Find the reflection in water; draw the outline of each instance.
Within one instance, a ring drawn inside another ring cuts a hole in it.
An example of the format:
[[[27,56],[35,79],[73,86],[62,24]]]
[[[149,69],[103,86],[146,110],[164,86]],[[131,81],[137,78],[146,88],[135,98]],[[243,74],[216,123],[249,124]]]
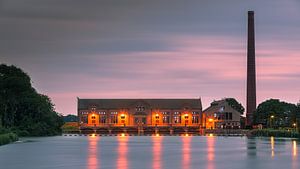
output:
[[[256,151],[256,140],[252,138],[248,138],[247,141],[247,155],[250,157],[256,157],[257,154],[256,153],[257,149]]]
[[[295,140],[291,143],[293,143],[293,149],[292,147],[293,153],[293,157],[297,157],[297,142]]]
[[[182,148],[182,152],[183,156],[182,161],[183,159],[182,164],[182,168],[185,169],[189,169],[190,167],[190,163],[191,155],[190,148],[191,136],[190,138],[187,134],[187,136],[183,136],[182,139],[182,144],[183,142]]]
[[[153,162],[153,167],[151,168],[156,169],[161,169],[162,167],[162,162],[161,158],[162,154],[162,143],[163,137],[157,136],[153,136],[152,139],[153,144],[152,148]]]
[[[128,161],[127,157],[128,149],[128,143],[127,145],[129,137],[125,136],[119,136],[118,139],[118,154],[117,165],[117,169],[127,169],[128,167]]]
[[[99,162],[98,161],[99,157],[97,155],[97,149],[98,149],[97,145],[99,138],[94,135],[93,135],[89,137],[88,138],[89,143],[88,152],[88,162],[87,169],[98,169],[99,164],[98,164]]]
[[[271,156],[274,157],[275,156],[274,147],[274,138],[272,135],[270,139],[272,140],[270,140],[271,144]]]
[[[215,153],[215,138],[214,136],[211,136],[207,137],[207,156],[208,164],[207,169],[214,169],[214,165]]]

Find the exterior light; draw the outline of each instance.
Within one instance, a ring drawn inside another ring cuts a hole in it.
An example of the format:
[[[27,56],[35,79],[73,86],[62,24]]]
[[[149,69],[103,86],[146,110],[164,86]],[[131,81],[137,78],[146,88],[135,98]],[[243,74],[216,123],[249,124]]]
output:
[[[158,137],[160,135],[157,133],[158,134],[154,135]]]
[[[95,137],[97,135],[93,134],[92,133],[91,137]]]
[[[125,134],[123,133],[122,132],[121,137],[125,137]]]
[[[95,116],[94,112],[92,115],[93,116]]]
[[[186,137],[190,135],[189,134],[185,134]]]
[[[159,119],[159,114],[157,114],[155,115],[156,119]]]
[[[121,119],[125,119],[125,114],[121,114]]]
[[[214,120],[211,118],[209,118],[208,121],[211,122]]]
[[[296,123],[293,123],[293,126],[296,127]]]
[[[274,115],[271,115],[271,118],[274,118]]]
[[[188,117],[188,114],[185,114],[185,119],[189,118]]]

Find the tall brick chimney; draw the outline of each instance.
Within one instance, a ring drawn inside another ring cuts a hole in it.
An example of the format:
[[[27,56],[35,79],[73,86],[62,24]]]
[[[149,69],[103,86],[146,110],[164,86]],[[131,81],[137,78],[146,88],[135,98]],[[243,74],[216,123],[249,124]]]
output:
[[[251,126],[253,123],[253,114],[256,109],[256,74],[255,55],[255,39],[254,20],[254,11],[248,11],[248,33],[247,52],[247,95],[246,120],[247,118],[246,123],[247,126]]]

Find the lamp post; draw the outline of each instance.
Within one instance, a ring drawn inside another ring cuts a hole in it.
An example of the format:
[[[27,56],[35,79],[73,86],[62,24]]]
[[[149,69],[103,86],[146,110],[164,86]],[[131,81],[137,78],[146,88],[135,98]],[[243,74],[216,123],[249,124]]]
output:
[[[273,115],[271,115],[270,118],[270,128],[272,128],[272,120],[273,120],[275,116]]]

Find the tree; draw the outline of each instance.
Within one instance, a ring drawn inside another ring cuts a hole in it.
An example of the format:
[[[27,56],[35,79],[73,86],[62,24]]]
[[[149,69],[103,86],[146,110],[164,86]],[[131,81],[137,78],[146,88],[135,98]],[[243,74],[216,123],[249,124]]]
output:
[[[50,98],[44,95],[37,93],[35,89],[31,85],[31,80],[29,76],[20,69],[14,66],[8,66],[1,63],[0,68],[0,124],[5,128],[11,129],[17,132],[22,132],[20,133],[36,136],[51,135],[58,134],[61,130],[60,128],[63,123],[62,118],[58,113],[54,111],[54,106],[51,101]]]
[[[236,99],[232,98],[227,98],[225,99],[228,104],[234,109],[242,114],[244,113],[245,109],[242,105],[242,104],[237,101]]]
[[[296,108],[297,108],[295,104],[288,103],[281,101],[278,99],[270,99],[265,101],[258,105],[258,107],[255,113],[254,114],[254,123],[257,124],[262,124],[269,127],[292,127],[292,125],[296,120]]]

